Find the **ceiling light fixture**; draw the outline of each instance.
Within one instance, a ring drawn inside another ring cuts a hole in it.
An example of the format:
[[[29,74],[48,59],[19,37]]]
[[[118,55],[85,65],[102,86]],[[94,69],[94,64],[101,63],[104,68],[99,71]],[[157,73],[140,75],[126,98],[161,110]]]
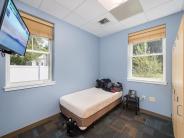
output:
[[[109,11],[117,7],[123,3],[127,2],[129,0],[98,0],[98,2],[102,4],[104,8],[108,10]]]

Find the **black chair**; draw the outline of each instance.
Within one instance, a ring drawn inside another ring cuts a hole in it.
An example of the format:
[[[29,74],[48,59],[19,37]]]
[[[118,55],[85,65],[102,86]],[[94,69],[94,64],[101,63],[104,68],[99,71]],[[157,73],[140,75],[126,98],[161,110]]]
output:
[[[136,116],[140,110],[139,105],[139,98],[136,94],[136,91],[134,90],[129,90],[129,93],[128,94],[124,96],[124,102],[126,111],[129,107],[133,107],[135,110]]]

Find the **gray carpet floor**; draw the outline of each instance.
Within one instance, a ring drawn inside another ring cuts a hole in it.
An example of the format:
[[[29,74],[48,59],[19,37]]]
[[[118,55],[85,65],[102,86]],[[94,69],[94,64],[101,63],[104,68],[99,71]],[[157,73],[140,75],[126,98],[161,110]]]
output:
[[[171,121],[167,121],[159,118],[144,114],[140,113],[139,115],[135,115],[135,113],[131,111],[127,111],[123,110],[123,108],[121,104],[114,109],[99,120],[90,127],[85,131],[81,131],[78,136],[75,137],[78,138],[173,138],[172,123]],[[69,137],[66,132],[65,118],[61,115],[61,117],[55,120],[48,122],[44,124],[17,136],[16,138],[69,138]]]

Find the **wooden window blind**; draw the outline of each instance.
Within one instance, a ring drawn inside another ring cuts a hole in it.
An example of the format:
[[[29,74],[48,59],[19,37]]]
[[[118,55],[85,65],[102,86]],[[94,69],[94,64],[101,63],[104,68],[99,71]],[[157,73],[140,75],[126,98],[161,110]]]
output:
[[[53,38],[54,25],[53,24],[41,19],[35,17],[23,12],[20,12],[20,14],[22,17],[29,30],[32,35],[40,36],[41,37],[45,37],[50,39],[54,39]]]
[[[159,39],[167,37],[166,36],[166,25],[160,25],[155,27],[154,27],[144,30],[129,34],[128,36],[128,40],[129,44],[135,44],[148,41]]]

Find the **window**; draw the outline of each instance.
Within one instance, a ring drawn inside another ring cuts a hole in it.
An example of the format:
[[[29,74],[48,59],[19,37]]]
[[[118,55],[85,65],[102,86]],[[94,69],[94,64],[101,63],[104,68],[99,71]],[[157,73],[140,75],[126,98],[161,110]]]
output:
[[[165,60],[166,56],[166,40],[164,36],[162,37],[161,38],[159,34],[159,37],[156,37],[152,39],[152,37],[149,37],[149,39],[141,39],[141,41],[137,39],[133,43],[129,42],[129,46],[128,69],[128,80],[131,81],[136,81],[143,82],[154,83],[165,84],[166,82],[166,77],[165,72],[166,74],[165,68],[166,64]]]
[[[36,24],[33,19],[34,17],[30,16],[33,18],[29,19],[30,21],[35,23],[34,26],[36,29],[29,27],[30,25],[26,22],[27,18],[22,18],[24,19],[27,24],[29,29],[30,29],[31,34],[29,39],[25,56],[23,57],[16,55],[10,55],[12,56],[7,55],[6,60],[7,60],[6,71],[6,85],[5,90],[7,91],[21,89],[35,87],[49,85],[55,84],[52,80],[52,37],[50,37],[50,33],[45,32],[41,34],[41,31],[38,31],[38,25],[36,28]],[[41,23],[43,24],[39,24],[39,28],[41,26],[45,26],[45,24]],[[29,16],[26,13],[26,17]]]

